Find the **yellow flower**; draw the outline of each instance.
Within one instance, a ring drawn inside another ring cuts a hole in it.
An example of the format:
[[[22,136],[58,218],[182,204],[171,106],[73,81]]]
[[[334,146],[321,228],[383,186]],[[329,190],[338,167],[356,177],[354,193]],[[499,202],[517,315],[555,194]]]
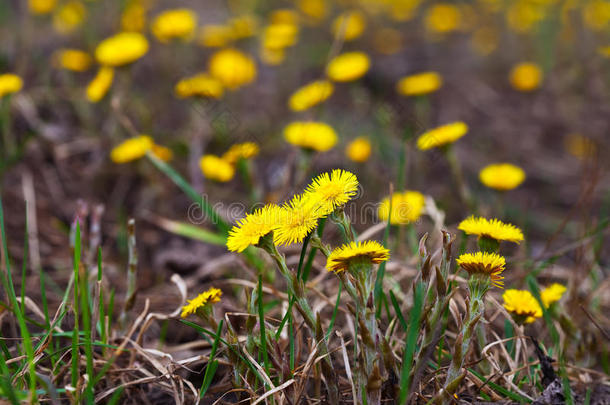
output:
[[[203,156],[200,160],[199,164],[203,174],[207,178],[219,182],[228,182],[234,177],[235,169],[233,165],[222,158],[215,155],[208,154]]]
[[[180,98],[197,97],[202,97],[219,99],[224,95],[224,89],[222,84],[220,81],[206,73],[202,73],[182,79],[177,83],[174,89],[176,96]]]
[[[262,44],[263,48],[273,50],[280,50],[295,45],[298,39],[299,27],[296,25],[288,23],[275,23],[277,24],[272,24],[265,27],[262,34]]]
[[[369,264],[378,264],[388,260],[390,255],[389,250],[385,248],[379,243],[375,241],[366,241],[364,242],[351,242],[333,250],[328,257],[326,266],[329,271],[340,272],[348,270],[351,263],[358,264],[364,263]]]
[[[350,41],[359,38],[366,28],[366,20],[364,14],[358,10],[351,10],[342,13],[333,20],[331,27],[332,31],[335,38],[340,38],[346,41]]]
[[[456,261],[459,266],[465,270],[471,275],[478,274],[486,274],[490,276],[492,284],[500,288],[503,288],[503,281],[504,277],[500,275],[505,270],[505,258],[495,253],[483,252],[479,252],[473,253],[468,253],[460,255]]]
[[[461,222],[458,226],[459,229],[470,235],[477,235],[480,237],[485,237],[500,241],[508,241],[516,243],[520,243],[524,239],[522,231],[514,225],[510,224],[504,223],[497,219],[493,219],[489,220],[485,218],[471,216]]]
[[[580,159],[583,159],[593,157],[595,154],[597,147],[596,143],[591,139],[582,135],[578,134],[569,134],[565,140],[564,145],[568,152],[572,155]]]
[[[397,91],[404,96],[416,96],[428,94],[437,91],[442,86],[443,82],[442,76],[435,72],[430,71],[403,77],[397,84]]]
[[[241,159],[249,159],[258,155],[259,151],[259,148],[257,144],[252,142],[246,142],[244,143],[236,144],[231,146],[227,152],[223,155],[223,159],[233,164],[237,163]]]
[[[403,48],[404,44],[402,34],[399,30],[392,28],[384,27],[375,32],[374,37],[374,46],[376,51],[384,55],[392,55],[397,53]]]
[[[504,302],[503,307],[509,312],[516,315],[518,322],[525,323],[532,323],[538,318],[542,317],[542,310],[539,303],[529,291],[525,290],[508,289],[504,292],[503,297]]]
[[[406,191],[404,192],[396,192],[392,194],[391,199],[388,197],[382,200],[378,210],[379,219],[383,221],[387,222],[389,217],[391,225],[403,225],[417,220],[421,216],[425,203],[424,195],[416,191]]]
[[[86,10],[83,4],[79,1],[69,1],[61,6],[54,14],[53,19],[53,26],[59,33],[66,34],[72,32],[82,24],[86,17]]]
[[[328,64],[326,70],[327,76],[332,80],[338,82],[345,82],[357,80],[366,74],[370,66],[370,61],[368,56],[362,52],[347,52],[334,57]]]
[[[426,150],[447,145],[452,143],[464,136],[468,130],[468,126],[464,122],[458,121],[432,129],[419,136],[417,140],[417,148],[421,150]]]
[[[486,56],[490,54],[497,49],[499,42],[499,35],[498,30],[492,27],[483,26],[485,27],[478,28],[473,34],[471,38],[471,43],[472,47],[477,53],[481,55]]]
[[[403,22],[412,19],[415,15],[418,8],[422,2],[422,0],[399,0],[391,2],[390,12],[390,16],[393,20]]]
[[[326,0],[298,0],[297,5],[300,11],[305,15],[315,20],[321,20],[325,18],[328,11],[326,3]]]
[[[304,111],[328,99],[333,94],[334,87],[332,83],[326,80],[319,80],[310,83],[296,90],[291,96],[288,103],[291,110],[296,111]]]
[[[329,150],[336,144],[338,139],[337,135],[332,127],[325,123],[309,121],[306,122],[298,121],[288,124],[284,129],[284,136],[287,142],[305,149],[314,150],[320,152],[324,152]]]
[[[427,29],[432,32],[439,33],[447,33],[458,29],[461,23],[462,17],[459,8],[449,3],[439,3],[432,6],[427,10],[425,18],[425,24]]]
[[[54,53],[53,58],[56,64],[61,68],[72,71],[77,72],[82,72],[88,70],[92,63],[92,59],[90,55],[83,51],[76,49],[60,49]]]
[[[95,56],[98,62],[103,65],[115,67],[121,66],[132,63],[144,56],[148,51],[149,45],[147,39],[142,34],[135,32],[124,32],[115,35],[104,40],[96,47]]]
[[[582,9],[583,20],[587,27],[595,31],[602,31],[606,29],[610,26],[610,5],[608,1],[604,0],[591,0],[586,3]]]
[[[127,163],[141,158],[146,155],[147,152],[153,148],[154,143],[151,137],[147,135],[142,135],[125,140],[121,143],[112,149],[110,157],[113,162],[119,164]]]
[[[121,15],[121,27],[123,31],[141,32],[145,29],[146,25],[146,9],[142,1],[138,0],[131,0],[127,5],[123,11]]]
[[[281,209],[277,226],[274,230],[274,243],[277,245],[289,245],[302,242],[306,236],[314,230],[319,220],[322,216],[315,204],[307,193],[303,195],[295,195],[292,200],[284,204]]]
[[[277,49],[273,49],[261,47],[260,52],[260,57],[262,62],[267,65],[272,66],[276,66],[281,64],[285,59],[286,53],[283,48]]]
[[[317,207],[321,215],[329,214],[337,208],[345,204],[357,194],[358,187],[359,183],[355,175],[347,171],[336,169],[329,173],[324,173],[313,179],[305,191],[308,196]]]
[[[480,181],[487,187],[502,191],[511,190],[520,185],[525,179],[525,172],[520,167],[506,163],[501,164],[491,164],[482,169],[479,174]]]
[[[205,47],[222,47],[226,46],[234,40],[232,27],[227,25],[215,24],[210,24],[208,25],[204,25],[201,29],[198,36],[198,43]]]
[[[509,78],[510,78],[510,82],[513,88],[519,91],[528,92],[535,90],[540,87],[540,84],[542,80],[543,73],[539,66],[533,63],[525,62],[517,65],[511,70]]]
[[[196,313],[197,310],[204,307],[208,304],[212,305],[220,301],[222,295],[222,291],[217,288],[212,287],[204,292],[200,294],[194,299],[188,301],[187,305],[183,306],[181,317],[184,318],[191,314]]]
[[[506,13],[506,17],[509,27],[515,31],[521,33],[529,33],[540,21],[544,20],[546,13],[543,6],[532,1],[524,0],[520,0],[512,3],[509,7]]]
[[[278,225],[280,221],[281,208],[276,205],[269,204],[260,209],[255,210],[254,212],[237,221],[236,225],[232,227],[227,240],[227,247],[229,251],[241,252],[251,245],[257,245],[261,238],[273,231]]]
[[[152,147],[151,152],[158,158],[163,161],[168,162],[173,159],[173,152],[168,148],[160,145],[154,144]]]
[[[232,33],[235,39],[242,39],[254,36],[257,33],[259,25],[259,20],[257,16],[252,14],[246,14],[231,18],[228,21],[228,25],[231,27]]]
[[[298,25],[300,19],[298,13],[291,9],[278,9],[273,11],[269,18],[271,24],[285,24]]]
[[[10,73],[0,74],[0,99],[6,95],[14,93],[20,91],[23,86],[23,82],[21,78],[17,75]]]
[[[41,15],[48,14],[53,11],[57,3],[57,0],[29,0],[28,5],[29,11],[33,14]]]
[[[209,61],[209,71],[211,75],[217,79],[226,87],[233,90],[250,83],[256,78],[257,70],[254,60],[249,56],[236,49],[228,48],[219,51],[212,55]]]
[[[192,39],[195,30],[197,26],[197,16],[194,11],[184,8],[179,9],[173,9],[165,11],[156,16],[151,25],[151,31],[159,41],[165,43],[175,39],[188,40]]]
[[[367,138],[363,137],[358,137],[351,142],[347,145],[345,153],[349,159],[355,162],[361,163],[366,162],[369,158],[371,154],[372,147],[370,142]]]
[[[86,90],[86,95],[88,100],[93,103],[97,103],[99,101],[105,96],[109,89],[112,84],[114,77],[114,69],[106,66],[102,66],[94,78],[89,84]]]
[[[540,292],[542,302],[545,308],[548,308],[552,304],[560,300],[563,295],[567,289],[562,284],[555,283],[545,288]]]

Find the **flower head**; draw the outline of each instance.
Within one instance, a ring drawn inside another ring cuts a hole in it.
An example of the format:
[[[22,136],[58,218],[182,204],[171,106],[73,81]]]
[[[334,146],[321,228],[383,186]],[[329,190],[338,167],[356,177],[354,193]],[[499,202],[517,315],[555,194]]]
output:
[[[555,283],[543,289],[540,293],[542,304],[547,308],[555,302],[559,301],[565,292],[567,287],[557,283]]]
[[[304,111],[326,100],[332,95],[334,87],[330,81],[324,80],[319,80],[310,83],[296,90],[291,96],[288,103],[291,110],[296,111]]]
[[[517,65],[512,69],[509,76],[512,87],[519,91],[526,92],[530,92],[539,88],[543,75],[542,71],[539,66],[533,63],[525,62]]]
[[[200,167],[204,176],[209,179],[219,182],[228,182],[234,177],[235,169],[231,163],[215,155],[209,154],[202,157],[199,162]]]
[[[227,22],[230,27],[231,27],[232,33],[235,39],[241,39],[248,38],[253,36],[257,33],[259,26],[259,21],[258,17],[254,14],[242,14],[244,15],[237,16],[230,18]]]
[[[421,150],[426,150],[450,144],[464,136],[468,131],[468,126],[464,122],[458,121],[432,129],[419,136],[417,140],[417,148]]]
[[[241,159],[249,159],[258,155],[259,151],[259,148],[257,144],[252,142],[243,142],[245,143],[236,144],[232,145],[227,152],[223,155],[223,159],[233,164],[237,162]]]
[[[87,14],[87,10],[81,1],[76,0],[63,3],[55,12],[53,16],[53,26],[58,33],[67,34],[72,32],[84,23]]]
[[[427,11],[425,19],[426,28],[430,31],[436,33],[447,33],[458,29],[461,23],[462,17],[459,8],[452,4],[448,3],[439,3],[430,7]]]
[[[189,315],[197,312],[198,309],[203,308],[207,305],[212,305],[220,301],[222,295],[222,291],[217,288],[211,287],[211,288],[195,297],[194,299],[188,301],[187,305],[183,306],[181,317],[185,318]]]
[[[492,164],[487,166],[480,171],[479,176],[480,181],[487,187],[502,191],[512,190],[521,184],[525,178],[525,172],[520,167],[507,163],[501,164]]]
[[[283,50],[288,47],[295,45],[298,39],[299,28],[296,24],[287,22],[280,22],[271,24],[265,27],[262,34],[262,48],[268,50]]]
[[[338,139],[337,135],[332,127],[325,123],[321,122],[305,121],[307,122],[298,121],[288,124],[284,129],[284,136],[287,141],[292,144],[307,149],[322,152],[328,151],[330,149],[335,145]]]
[[[23,86],[23,80],[17,75],[10,73],[0,74],[0,99],[6,95],[14,93],[20,91]]]
[[[145,6],[146,0],[129,0],[123,11],[121,15],[121,27],[123,31],[141,32],[145,29],[146,25],[146,16],[147,10]]]
[[[153,21],[151,25],[151,31],[160,42],[168,42],[173,39],[189,40],[193,37],[197,24],[197,16],[193,10],[183,8],[177,9],[167,10],[159,14]]]
[[[220,81],[227,88],[233,90],[237,89],[252,82],[256,78],[257,70],[255,62],[251,57],[236,49],[231,48],[227,48],[217,52],[210,57],[209,64],[209,71],[212,76]]]
[[[274,243],[277,245],[288,245],[302,242],[309,233],[314,230],[318,223],[318,219],[326,214],[321,213],[315,202],[311,199],[308,193],[301,195],[295,195],[292,200],[284,204],[281,208],[278,224],[274,231]]]
[[[41,15],[48,14],[53,11],[57,4],[57,0],[29,0],[28,5],[29,11],[33,14]]]
[[[417,220],[421,216],[425,203],[424,195],[416,191],[405,191],[403,192],[396,192],[392,194],[391,198],[387,197],[382,201],[379,207],[378,214],[380,220],[385,221],[389,218],[392,225],[403,225]]]
[[[504,292],[503,296],[504,303],[503,305],[506,310],[516,316],[517,320],[523,323],[531,323],[542,316],[542,310],[539,303],[531,293],[526,290],[509,289]]]
[[[163,146],[155,144],[152,147],[151,152],[159,159],[165,162],[171,161],[173,157],[173,153],[172,150],[164,146]]]
[[[110,157],[113,162],[119,164],[130,162],[142,158],[147,152],[153,148],[154,143],[151,137],[147,135],[141,135],[126,140],[121,143],[112,149]]]
[[[202,73],[182,79],[177,83],[174,89],[175,94],[180,98],[199,97],[211,98],[218,99],[222,97],[224,90],[222,83],[220,81],[206,73]]]
[[[333,250],[328,257],[326,266],[329,271],[339,272],[348,270],[350,263],[360,262],[361,263],[377,264],[388,260],[390,252],[379,243],[375,241],[367,241],[363,242],[351,242]]]
[[[430,71],[404,77],[398,81],[396,88],[399,93],[405,96],[416,96],[428,94],[437,91],[442,85],[443,81],[442,76],[435,72]]]
[[[347,157],[351,160],[359,163],[366,162],[369,158],[371,154],[372,147],[370,141],[365,137],[357,137],[351,142],[347,145],[345,152]]]
[[[89,84],[86,90],[86,96],[88,100],[93,103],[96,103],[103,99],[106,94],[110,88],[114,79],[114,68],[106,66],[102,66],[94,78]]]
[[[470,275],[479,274],[485,274],[489,275],[493,284],[502,289],[504,276],[499,275],[505,270],[505,258],[495,253],[484,252],[480,252],[462,254],[456,261],[460,267],[467,271]]]
[[[234,38],[232,27],[226,24],[209,24],[203,26],[200,30],[198,36],[198,42],[201,46],[208,47],[222,47],[226,46],[232,42]]]
[[[364,76],[369,69],[370,65],[370,60],[367,54],[360,52],[347,52],[334,57],[328,64],[326,70],[327,76],[332,80],[336,82],[347,82],[356,80]]]
[[[87,53],[83,51],[76,49],[60,49],[53,54],[53,59],[57,66],[60,68],[76,72],[82,72],[88,70],[91,65],[92,61],[92,57]]]
[[[135,32],[122,32],[104,40],[98,45],[95,51],[95,56],[98,62],[103,65],[115,67],[126,65],[134,62],[139,59],[147,53],[149,47],[148,40],[142,34]]]
[[[359,38],[366,28],[366,21],[365,16],[360,10],[350,10],[343,13],[336,17],[332,23],[331,27],[334,37],[343,39],[345,41],[350,41]]]
[[[458,228],[468,234],[477,235],[480,237],[485,237],[499,241],[508,241],[518,243],[524,239],[522,231],[514,225],[510,224],[504,223],[497,219],[491,219],[491,220],[481,217],[477,217],[471,216],[461,222],[458,226]]]
[[[281,208],[276,205],[267,205],[262,208],[255,211],[238,221],[236,225],[230,230],[227,242],[227,247],[230,251],[241,252],[249,246],[258,244],[260,239],[272,231],[277,227],[280,219]]]
[[[347,171],[336,169],[329,173],[324,173],[315,178],[305,190],[311,200],[320,207],[320,212],[324,215],[328,214],[346,203],[357,194],[358,187],[359,183],[355,175]]]

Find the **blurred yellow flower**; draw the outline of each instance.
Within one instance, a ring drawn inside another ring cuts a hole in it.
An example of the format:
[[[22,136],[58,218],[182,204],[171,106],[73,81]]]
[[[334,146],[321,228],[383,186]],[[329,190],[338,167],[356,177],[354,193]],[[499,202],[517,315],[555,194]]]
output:
[[[390,2],[390,6],[389,10],[390,16],[393,20],[402,22],[410,20],[414,17],[418,8],[422,2],[422,0],[393,0]]]
[[[281,49],[295,45],[298,39],[299,28],[297,25],[285,23],[278,23],[276,24],[272,24],[265,27],[262,34],[262,47],[266,49],[270,49],[274,50]]]
[[[468,253],[460,255],[456,261],[459,266],[465,270],[471,275],[478,274],[485,274],[490,275],[491,283],[497,287],[503,288],[503,281],[504,277],[500,275],[505,270],[505,258],[495,253],[483,252],[480,251],[475,253]]]
[[[542,80],[543,73],[539,66],[533,63],[525,62],[514,66],[510,73],[509,79],[513,88],[519,91],[528,92],[535,90],[540,87],[540,84]]]
[[[338,82],[346,82],[356,80],[365,75],[369,69],[370,65],[369,57],[364,52],[349,52],[338,55],[328,63],[326,70],[327,76],[332,80]]]
[[[510,313],[514,315],[517,322],[520,323],[532,323],[538,318],[542,318],[542,309],[539,303],[531,293],[527,290],[508,289],[504,293],[502,297],[504,301],[503,307]]]
[[[163,161],[168,162],[172,160],[173,158],[173,152],[169,148],[160,145],[154,144],[152,147],[151,152],[158,158]]]
[[[209,61],[209,70],[210,74],[221,82],[227,88],[233,90],[237,89],[254,81],[257,75],[257,70],[255,62],[251,57],[236,49],[228,48],[216,52],[211,57]]]
[[[271,66],[276,66],[281,64],[285,59],[286,54],[284,48],[274,49],[261,47],[260,54],[261,61],[265,64]]]
[[[610,25],[610,2],[606,0],[589,0],[583,5],[582,11],[583,21],[587,27],[595,31],[600,31],[607,30]]]
[[[179,9],[173,9],[164,11],[155,17],[151,24],[151,31],[160,42],[166,43],[174,39],[178,39],[186,41],[192,39],[197,25],[197,14],[192,10],[184,8]]]
[[[503,163],[499,164],[492,164],[487,166],[480,171],[479,176],[480,181],[487,187],[502,191],[511,190],[519,186],[525,179],[525,172],[520,167],[507,163]]]
[[[610,46],[603,46],[598,48],[598,54],[606,58],[610,58]]]
[[[361,163],[366,162],[369,158],[371,154],[372,149],[370,141],[365,137],[357,137],[351,142],[347,146],[345,152],[347,157],[351,160],[355,162]]]
[[[196,75],[182,79],[175,85],[174,90],[176,96],[180,98],[197,97],[213,98],[217,99],[222,97],[224,93],[224,89],[221,82],[207,73],[200,73]]]
[[[127,163],[141,158],[146,155],[147,152],[153,148],[154,144],[153,139],[147,135],[142,135],[125,140],[121,143],[112,149],[110,157],[113,162],[119,164]]]
[[[339,169],[335,169],[331,172],[323,173],[312,180],[304,192],[314,205],[317,212],[321,215],[327,215],[334,211],[335,209],[344,205],[357,194],[359,184],[357,178],[353,173]]]
[[[397,91],[404,96],[416,96],[428,94],[437,91],[442,86],[443,82],[442,76],[436,72],[430,71],[402,77],[397,84]]]
[[[88,70],[91,65],[93,61],[91,56],[86,52],[76,49],[60,49],[53,54],[53,59],[56,65],[61,68],[72,71],[77,72],[82,72]]]
[[[296,111],[304,111],[326,100],[332,95],[334,88],[333,84],[329,81],[325,80],[319,80],[307,84],[296,90],[291,96],[288,103],[291,110]]]
[[[103,65],[115,67],[122,66],[134,62],[144,56],[148,51],[149,45],[147,39],[142,34],[135,32],[123,32],[108,38],[99,43],[95,51],[96,60]]]
[[[596,153],[597,147],[595,142],[591,139],[580,134],[570,134],[565,138],[564,145],[567,151],[572,155],[580,159],[590,158]]]
[[[257,245],[262,237],[266,236],[276,228],[280,222],[281,208],[274,204],[269,204],[261,208],[256,210],[252,213],[237,221],[237,224],[233,226],[229,233],[227,240],[227,246],[228,250],[236,252],[241,252],[252,245]]]
[[[325,0],[297,0],[297,6],[300,12],[306,16],[316,21],[321,20],[325,18],[328,12],[328,8]]]
[[[0,99],[9,94],[15,93],[21,90],[23,86],[23,80],[17,75],[10,73],[0,74]]]
[[[278,224],[274,230],[274,243],[277,245],[289,245],[302,242],[308,234],[312,232],[318,224],[318,219],[325,215],[320,213],[315,204],[307,193],[303,195],[296,195],[288,202],[284,204],[281,208]]]
[[[188,315],[196,313],[198,309],[203,308],[207,305],[212,305],[220,301],[222,295],[222,291],[217,288],[212,287],[204,292],[200,294],[195,298],[188,301],[187,305],[183,306],[181,317],[185,319]]]
[[[233,37],[236,39],[242,39],[254,36],[257,33],[259,25],[259,20],[257,16],[252,14],[246,14],[234,17],[228,20],[228,24],[231,28]]]
[[[452,143],[464,136],[468,131],[468,126],[463,122],[460,121],[443,125],[428,131],[418,137],[417,142],[417,148],[421,150],[427,150],[438,147],[441,147]]]
[[[203,156],[200,160],[199,164],[203,174],[207,178],[219,182],[228,182],[234,177],[235,169],[233,165],[222,158],[214,155],[209,154]]]
[[[350,264],[359,265],[363,265],[378,264],[388,260],[390,256],[390,251],[384,247],[379,243],[375,241],[366,241],[362,242],[351,242],[333,250],[327,259],[326,267],[328,271],[332,271],[336,273],[349,270]]]
[[[53,16],[53,26],[59,33],[66,34],[72,32],[77,28],[82,25],[86,17],[86,9],[80,1],[73,0],[75,1],[69,1],[56,10]]]
[[[459,8],[452,4],[448,3],[437,3],[428,8],[425,17],[425,25],[428,30],[435,33],[447,33],[458,29],[461,23],[462,17]]]
[[[331,27],[332,32],[335,38],[340,38],[346,41],[350,41],[359,38],[366,28],[366,21],[364,13],[359,10],[350,10],[342,13],[333,20]]]
[[[476,235],[480,238],[483,237],[493,239],[497,241],[510,241],[518,244],[524,239],[522,231],[514,225],[503,222],[497,219],[493,219],[489,220],[483,217],[478,217],[472,216],[462,221],[458,226],[458,229],[463,231],[467,234],[472,235]]]
[[[112,84],[114,77],[114,69],[106,66],[102,66],[94,78],[89,84],[86,90],[86,96],[89,101],[93,103],[97,103],[105,96],[109,89]]]
[[[424,195],[416,191],[405,191],[403,192],[396,192],[392,195],[390,200],[389,196],[382,200],[378,210],[378,215],[380,220],[386,222],[389,220],[392,225],[404,225],[415,221],[419,219],[424,209],[425,201]]]
[[[245,142],[243,143],[235,144],[231,146],[227,152],[223,155],[223,159],[230,163],[235,164],[241,159],[249,159],[254,157],[259,154],[259,147],[256,143],[252,142]]]
[[[402,34],[399,30],[392,28],[384,27],[375,32],[374,37],[374,46],[376,51],[384,55],[392,55],[397,53],[403,49],[404,43],[403,39]]]
[[[42,15],[51,13],[57,5],[57,0],[29,0],[28,5],[29,11],[33,14]]]
[[[512,3],[509,7],[506,13],[506,17],[509,27],[516,31],[516,32],[525,33],[531,32],[536,26],[540,22],[545,18],[546,14],[544,6],[529,0],[519,0]]]
[[[270,24],[282,24],[299,25],[299,17],[298,13],[294,10],[290,9],[278,9],[273,11],[269,17]]]
[[[486,56],[490,54],[497,49],[499,42],[499,35],[498,30],[493,27],[488,27],[484,26],[477,29],[474,32],[471,38],[471,43],[472,47],[477,53],[481,55]]]
[[[146,8],[141,0],[131,0],[126,6],[121,15],[121,27],[123,31],[141,32],[145,29],[146,25]]]
[[[553,283],[553,284],[545,288],[540,292],[541,300],[545,308],[548,308],[552,304],[560,300],[563,295],[567,289],[565,286],[557,283]]]
[[[205,47],[222,47],[226,46],[234,40],[232,27],[227,25],[217,24],[209,24],[205,25],[200,29],[198,37],[198,43]]]
[[[314,150],[320,152],[324,152],[329,150],[337,143],[338,139],[337,134],[331,126],[323,122],[305,121],[298,121],[288,124],[284,129],[284,136],[287,142],[305,149]]]

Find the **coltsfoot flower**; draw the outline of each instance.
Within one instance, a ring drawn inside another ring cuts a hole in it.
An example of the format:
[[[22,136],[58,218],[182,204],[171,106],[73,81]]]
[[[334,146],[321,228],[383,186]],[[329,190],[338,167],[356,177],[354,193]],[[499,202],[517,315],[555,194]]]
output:
[[[141,158],[146,155],[147,152],[153,148],[154,142],[150,136],[146,135],[142,135],[125,140],[121,143],[112,149],[110,157],[113,162],[119,164],[130,162]]]
[[[447,145],[453,143],[465,135],[468,131],[468,126],[463,122],[459,121],[440,126],[426,132],[418,137],[417,142],[417,148],[421,150],[426,150]]]
[[[326,215],[334,211],[336,208],[344,205],[357,194],[358,187],[359,183],[355,175],[347,171],[336,169],[329,173],[323,173],[314,179],[305,191],[308,197],[318,209],[320,215]]]
[[[6,95],[10,94],[15,93],[21,90],[23,86],[23,80],[17,75],[10,73],[0,74],[0,99]]]
[[[346,41],[351,41],[360,37],[366,28],[366,19],[364,14],[359,10],[350,10],[345,12],[344,12],[335,18],[332,23],[331,28],[333,34],[335,38],[340,38]]]
[[[416,221],[421,216],[425,203],[424,195],[416,191],[405,191],[403,192],[396,192],[391,196],[391,200],[387,197],[381,201],[378,212],[379,219],[387,222],[389,217],[391,225],[404,225]]]
[[[86,96],[88,100],[93,103],[99,102],[107,93],[111,86],[114,79],[114,68],[106,66],[102,66],[94,78],[89,84],[86,90]]]
[[[333,128],[329,125],[323,122],[305,121],[297,121],[289,124],[284,128],[284,136],[287,141],[292,144],[303,148],[320,152],[325,152],[332,148],[337,142],[338,138]]]
[[[520,167],[507,163],[501,163],[499,164],[492,164],[487,166],[480,171],[479,176],[480,181],[486,186],[490,188],[502,191],[512,190],[520,185],[525,179],[525,172]]]
[[[288,47],[295,45],[298,41],[299,27],[293,23],[274,23],[265,27],[262,34],[262,42],[261,44],[262,48],[269,50],[283,50]]]
[[[288,202],[281,207],[280,218],[274,232],[274,243],[277,245],[289,245],[302,242],[308,234],[312,232],[317,225],[319,219],[324,216],[314,202],[307,193],[302,195],[296,195]]]
[[[366,74],[370,66],[370,60],[367,54],[360,52],[347,52],[337,56],[330,61],[327,66],[326,71],[328,78],[336,82],[347,82],[357,80]]]
[[[177,9],[167,10],[157,15],[151,24],[151,31],[160,42],[166,43],[174,39],[178,39],[186,41],[192,39],[197,25],[197,15],[193,10],[183,8]]]
[[[174,90],[177,97],[181,98],[198,97],[219,99],[223,96],[224,92],[223,84],[217,79],[206,73],[200,73],[196,75],[182,79],[175,85]]]
[[[435,33],[446,33],[457,30],[460,26],[462,20],[462,16],[459,8],[452,4],[448,3],[438,3],[433,5],[427,10],[425,18],[425,25],[428,30]]]
[[[223,47],[229,45],[234,39],[232,27],[226,24],[209,24],[203,26],[200,30],[198,36],[198,42],[201,46],[208,47]]]
[[[472,216],[462,221],[458,226],[458,229],[463,230],[466,234],[479,236],[479,238],[484,237],[496,240],[497,241],[508,241],[516,243],[520,243],[524,239],[522,231],[514,225],[505,223],[497,219],[488,219],[481,217],[476,217]]]
[[[524,62],[517,65],[511,70],[509,78],[510,78],[510,82],[513,88],[519,91],[526,92],[530,92],[539,88],[543,75],[541,68],[536,64],[528,62]]]
[[[53,16],[53,26],[57,32],[64,34],[68,34],[72,32],[82,25],[87,16],[87,10],[81,1],[74,0],[63,3],[55,12]]]
[[[351,242],[333,250],[328,257],[326,266],[329,271],[340,272],[345,271],[349,269],[350,264],[354,263],[377,264],[388,260],[390,255],[389,250],[385,248],[379,243],[375,241],[367,241],[363,242]]]
[[[295,91],[291,96],[288,103],[290,109],[294,111],[303,111],[308,109],[323,102],[332,95],[334,88],[333,84],[329,81],[325,80],[318,80],[305,85]]]
[[[278,225],[280,221],[280,215],[281,209],[278,205],[269,204],[260,209],[255,210],[254,212],[239,220],[229,233],[227,241],[227,247],[229,251],[241,252],[251,245],[257,245],[261,238],[273,231]]]
[[[505,270],[505,258],[495,253],[483,252],[478,252],[474,253],[468,253],[460,255],[456,261],[459,266],[465,270],[471,275],[480,274],[484,274],[489,275],[492,284],[500,288],[503,288],[503,281],[504,277],[500,275]]]
[[[252,142],[245,142],[243,143],[235,144],[231,146],[227,152],[223,155],[223,159],[233,164],[237,163],[241,159],[251,159],[259,154],[259,147],[256,143]]]
[[[60,68],[76,72],[83,72],[89,69],[93,60],[91,56],[86,52],[76,49],[60,49],[53,54],[53,59],[56,65]]]
[[[357,137],[351,142],[347,146],[345,152],[347,157],[351,160],[355,162],[360,163],[366,162],[369,158],[371,154],[372,149],[370,141],[365,137]]]
[[[396,87],[399,93],[405,96],[416,96],[428,94],[436,91],[441,87],[443,82],[442,77],[438,73],[431,71],[427,72],[424,72],[407,76],[399,80]]]
[[[223,84],[227,89],[235,90],[254,81],[257,75],[257,70],[255,61],[249,56],[239,50],[231,48],[226,48],[215,53],[210,57],[209,64],[209,73]]]
[[[532,323],[538,318],[542,317],[542,310],[538,302],[530,292],[526,290],[509,289],[504,292],[503,296],[504,303],[503,305],[506,310],[515,316],[516,321],[520,323]]]
[[[53,11],[57,4],[57,0],[28,0],[28,7],[29,11],[33,14],[40,15],[48,14]]]
[[[126,65],[134,62],[144,56],[148,51],[149,47],[148,40],[141,34],[137,32],[122,32],[104,40],[96,47],[95,54],[96,60],[103,65],[115,67]]]
[[[147,10],[146,5],[146,0],[129,0],[121,15],[121,27],[123,31],[138,32],[145,31],[147,17],[146,14]]]
[[[553,284],[543,289],[540,293],[542,302],[546,309],[551,306],[550,305],[560,300],[563,295],[567,289],[565,286],[557,283],[553,283]]]
[[[182,318],[186,318],[189,315],[197,312],[198,309],[203,308],[210,306],[220,301],[222,295],[222,291],[217,288],[211,287],[211,288],[195,297],[194,299],[187,301],[187,305],[183,306],[181,316]]]
[[[219,182],[228,182],[234,177],[235,169],[231,163],[215,155],[209,154],[203,156],[200,160],[199,164],[203,174],[207,178]]]

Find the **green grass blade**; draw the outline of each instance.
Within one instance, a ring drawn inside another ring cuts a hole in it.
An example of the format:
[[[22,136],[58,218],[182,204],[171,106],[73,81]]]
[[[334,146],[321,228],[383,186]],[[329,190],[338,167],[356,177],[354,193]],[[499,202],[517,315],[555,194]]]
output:
[[[499,394],[514,401],[521,403],[531,403],[532,401],[526,397],[519,394],[511,391],[486,379],[485,377],[474,370],[468,367],[468,371],[480,380],[485,381],[487,385]]]
[[[381,297],[384,293],[383,292],[383,282],[385,275],[386,266],[386,262],[384,260],[379,266],[377,274],[375,281],[374,290],[374,300],[376,308],[376,316],[379,320],[381,313]],[[392,198],[389,199],[390,202],[388,219],[386,227],[384,232],[383,243],[382,243],[384,247],[387,247],[391,226],[390,219],[391,221],[392,203]]]
[[[115,391],[111,397],[108,402],[108,405],[114,405],[118,404],[124,390],[124,387],[121,387]]]
[[[263,300],[262,283],[262,275],[259,274],[258,281],[258,300],[257,298],[259,320],[260,332],[260,343],[264,362],[265,372],[270,376],[270,367],[268,355],[267,351],[266,334],[265,322],[264,313],[265,315]]]
[[[165,230],[176,235],[177,235],[219,246],[225,246],[227,241],[226,236],[212,232],[201,227],[185,223],[164,218],[157,218],[155,223]]]
[[[420,322],[423,310],[425,290],[425,283],[419,281],[415,287],[414,296],[414,303],[409,315],[409,321],[406,342],[403,356],[403,360],[400,379],[400,391],[398,404],[402,405],[406,403],[410,389],[411,370],[412,366],[413,358],[416,348],[417,341],[421,327]]]
[[[333,311],[332,315],[325,338],[326,342],[328,339],[333,329],[335,321],[337,315],[340,302],[340,299],[342,291],[342,283],[340,283],[339,286],[336,302]]]
[[[72,387],[76,387],[79,379],[79,350],[78,352],[80,334],[79,329],[79,274],[81,250],[81,242],[80,225],[78,220],[76,224],[75,238],[73,268],[74,290],[74,302],[73,300],[74,322],[75,322],[72,336],[71,369],[71,381]]]
[[[205,371],[202,386],[200,390],[200,398],[203,398],[209,387],[215,374],[219,361],[215,360],[215,356],[218,346],[220,339],[223,323],[222,319],[219,324],[216,332],[216,336],[214,340],[209,358],[208,364]]]
[[[408,329],[408,326],[406,321],[401,311],[400,306],[392,290],[389,291],[391,301],[395,311],[397,317],[405,333]]]

